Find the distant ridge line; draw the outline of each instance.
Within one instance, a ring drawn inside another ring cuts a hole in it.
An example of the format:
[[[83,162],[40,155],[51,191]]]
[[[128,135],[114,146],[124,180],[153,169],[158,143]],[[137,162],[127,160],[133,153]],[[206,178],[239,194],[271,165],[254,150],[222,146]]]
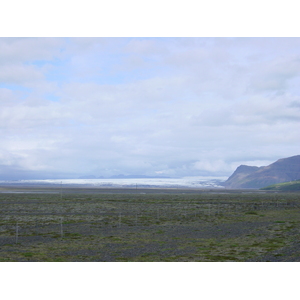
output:
[[[240,165],[230,177],[225,181],[224,186],[227,188],[262,188],[271,185],[286,182],[297,180],[300,178],[300,155],[280,159],[273,163],[267,166],[259,167],[255,167],[243,165]]]

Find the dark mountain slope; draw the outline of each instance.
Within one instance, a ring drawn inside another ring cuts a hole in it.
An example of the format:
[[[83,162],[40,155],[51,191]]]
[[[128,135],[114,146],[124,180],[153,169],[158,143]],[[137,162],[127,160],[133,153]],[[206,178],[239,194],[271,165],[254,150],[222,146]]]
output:
[[[249,166],[244,165],[240,165],[235,171],[227,180],[225,183],[225,186],[228,187],[235,187],[236,183],[238,183],[240,184],[244,182],[245,178],[249,175],[253,173],[259,169],[259,167]]]
[[[238,167],[236,171],[231,175],[225,183],[225,187],[230,188],[261,188],[270,185],[285,182],[292,181],[300,179],[300,155],[281,159],[273,163],[268,166],[262,167],[251,167],[242,165]]]

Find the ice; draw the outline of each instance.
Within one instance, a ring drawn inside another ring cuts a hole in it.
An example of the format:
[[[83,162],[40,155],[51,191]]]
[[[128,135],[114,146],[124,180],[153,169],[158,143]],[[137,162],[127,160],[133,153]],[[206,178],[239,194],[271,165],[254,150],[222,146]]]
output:
[[[194,177],[170,178],[124,178],[112,179],[56,179],[34,180],[6,181],[1,181],[0,184],[7,183],[11,184],[15,183],[17,184],[44,185],[78,185],[102,187],[119,187],[130,188],[147,187],[151,188],[151,187],[184,188],[220,188],[222,187],[221,183],[227,179],[227,177],[214,177],[192,176]]]

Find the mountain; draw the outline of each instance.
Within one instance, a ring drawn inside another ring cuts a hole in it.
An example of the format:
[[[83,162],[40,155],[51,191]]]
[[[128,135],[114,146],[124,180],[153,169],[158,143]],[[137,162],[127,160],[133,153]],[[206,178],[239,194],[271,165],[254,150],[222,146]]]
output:
[[[280,159],[273,163],[268,166],[258,167],[254,167],[243,165],[239,166],[233,174],[225,181],[224,186],[228,188],[260,188],[275,184],[280,183],[297,180],[300,179],[300,155],[287,158]]]
[[[259,167],[250,166],[244,165],[240,165],[233,174],[229,177],[225,183],[225,186],[228,187],[235,187],[237,181],[238,182],[243,182],[244,178],[253,173],[259,169]]]

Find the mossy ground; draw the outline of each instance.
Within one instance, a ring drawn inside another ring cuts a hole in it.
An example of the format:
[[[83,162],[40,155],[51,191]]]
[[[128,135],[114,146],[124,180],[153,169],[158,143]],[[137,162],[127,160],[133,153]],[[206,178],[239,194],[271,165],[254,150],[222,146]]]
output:
[[[0,194],[0,261],[133,261],[273,261],[300,261],[300,248],[298,241],[300,230],[300,203],[299,194],[261,193],[199,193],[183,194],[179,193],[133,194],[72,193],[63,195],[26,193],[22,194],[10,193]]]

